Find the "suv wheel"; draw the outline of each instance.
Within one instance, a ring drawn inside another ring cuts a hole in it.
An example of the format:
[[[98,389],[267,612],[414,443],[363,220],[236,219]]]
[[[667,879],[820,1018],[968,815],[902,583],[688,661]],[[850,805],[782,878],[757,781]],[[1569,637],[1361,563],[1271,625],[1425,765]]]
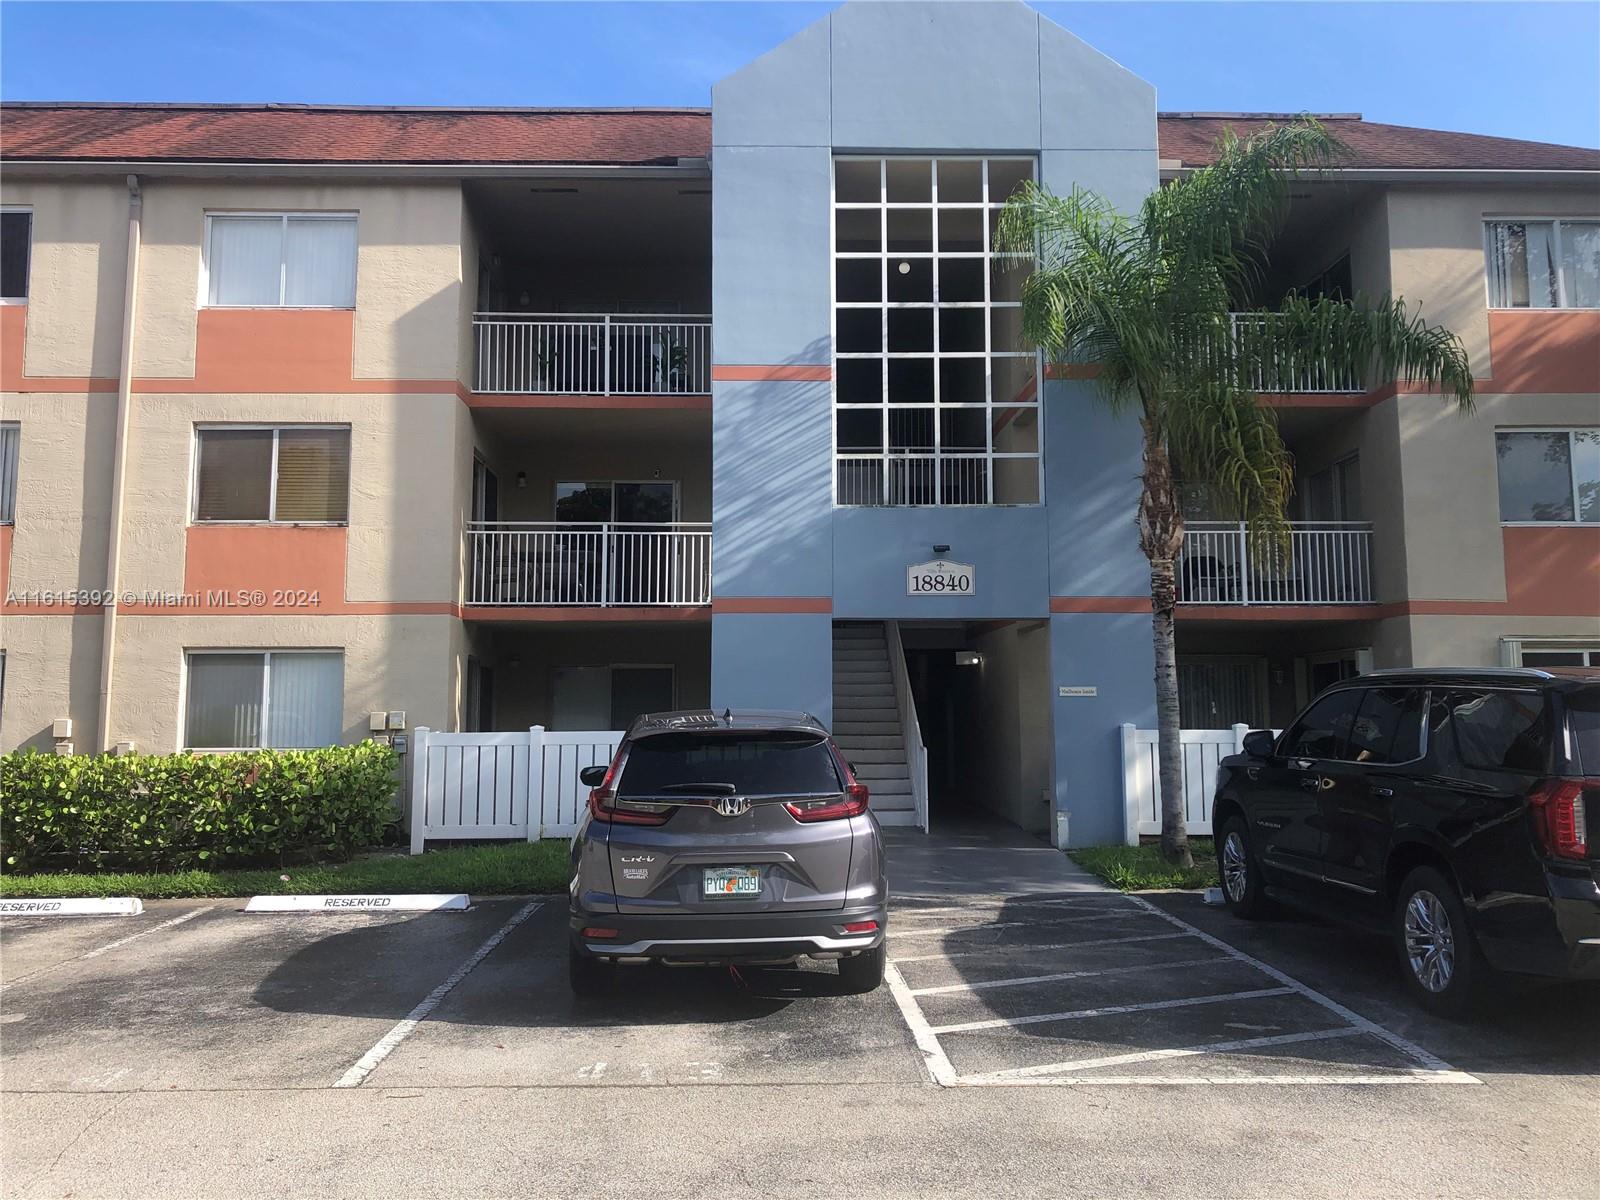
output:
[[[1458,1016],[1468,1011],[1485,968],[1468,927],[1465,909],[1453,884],[1434,867],[1418,867],[1407,875],[1397,895],[1393,919],[1396,944],[1407,989],[1422,1007],[1441,1015]]]
[[[860,994],[869,993],[877,989],[883,981],[887,959],[886,940],[873,949],[860,952],[839,960],[838,971],[845,991],[849,994]]]
[[[615,969],[612,964],[580,953],[577,948],[569,943],[569,985],[575,996],[590,997],[603,994],[609,990]]]
[[[1245,821],[1240,815],[1228,817],[1215,843],[1223,895],[1227,907],[1235,916],[1246,919],[1258,919],[1270,913],[1271,904],[1264,894],[1264,884],[1260,867],[1251,848]]]

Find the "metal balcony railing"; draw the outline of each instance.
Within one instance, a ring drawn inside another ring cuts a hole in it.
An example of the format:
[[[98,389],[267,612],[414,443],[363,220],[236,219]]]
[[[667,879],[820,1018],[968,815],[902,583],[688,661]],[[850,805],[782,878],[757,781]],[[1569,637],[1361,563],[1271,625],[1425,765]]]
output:
[[[1360,372],[1336,367],[1322,356],[1290,346],[1278,346],[1275,351],[1280,361],[1274,369],[1257,369],[1248,382],[1255,392],[1271,394],[1296,393],[1359,393],[1366,390]],[[1282,320],[1273,313],[1231,313],[1230,318],[1230,333],[1236,345],[1253,342],[1271,343]]]
[[[1372,524],[1363,522],[1293,522],[1288,553],[1252,544],[1247,528],[1239,523],[1188,521],[1184,546],[1178,566],[1178,599],[1181,604],[1239,605],[1336,605],[1374,602],[1370,554]]]
[[[710,604],[710,523],[674,523],[474,522],[468,524],[467,604],[485,606],[686,606]]]
[[[485,394],[624,395],[702,395],[710,392],[711,330],[709,316],[647,316],[643,315],[478,313],[473,320],[476,352],[474,391]]]

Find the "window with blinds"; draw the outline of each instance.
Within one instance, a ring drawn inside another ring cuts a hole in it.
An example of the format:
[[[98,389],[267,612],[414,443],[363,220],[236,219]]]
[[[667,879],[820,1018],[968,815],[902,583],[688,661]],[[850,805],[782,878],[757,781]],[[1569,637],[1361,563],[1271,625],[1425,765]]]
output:
[[[339,743],[343,719],[343,654],[338,651],[288,651],[216,652],[198,651],[188,654],[185,747],[195,749],[311,748]]]
[[[209,216],[205,263],[206,303],[216,307],[309,307],[354,308],[357,253],[357,223],[355,215],[314,213],[286,214],[216,214]]]
[[[344,523],[348,518],[350,432],[347,426],[266,427],[198,428],[194,519],[198,522]]]
[[[0,423],[0,524],[11,524],[14,520],[20,437],[20,425],[16,422]]]

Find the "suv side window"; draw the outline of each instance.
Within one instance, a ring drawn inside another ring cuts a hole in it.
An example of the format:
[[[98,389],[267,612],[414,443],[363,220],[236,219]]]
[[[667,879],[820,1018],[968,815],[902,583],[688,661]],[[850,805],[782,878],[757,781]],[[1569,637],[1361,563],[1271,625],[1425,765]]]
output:
[[[1345,757],[1346,745],[1365,693],[1363,688],[1346,688],[1322,697],[1308,709],[1284,737],[1282,753],[1285,757],[1311,759],[1340,759]]]
[[[1551,746],[1549,723],[1545,718],[1545,697],[1537,691],[1474,691],[1458,690],[1434,695],[1428,722],[1438,747],[1438,759],[1441,766],[1459,765],[1476,769],[1501,769],[1541,774],[1549,769]]]
[[[1348,758],[1359,763],[1401,763],[1413,760],[1421,756],[1421,735],[1426,693],[1418,688],[1372,688],[1367,692],[1351,730]]]

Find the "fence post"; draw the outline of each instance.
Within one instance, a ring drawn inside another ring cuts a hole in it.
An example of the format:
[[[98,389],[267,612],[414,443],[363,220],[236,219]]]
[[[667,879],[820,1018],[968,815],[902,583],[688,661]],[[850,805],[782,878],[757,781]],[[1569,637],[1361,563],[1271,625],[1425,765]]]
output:
[[[427,790],[426,786],[429,731],[427,727],[418,726],[413,730],[412,743],[410,825],[410,854],[415,855],[423,852],[425,840]]]
[[[1238,527],[1239,539],[1237,552],[1238,556],[1240,587],[1240,599],[1242,603],[1247,604],[1251,603],[1250,588],[1250,568],[1247,526],[1246,522],[1240,522]]]
[[[1234,735],[1234,754],[1240,754],[1244,753],[1244,737],[1250,730],[1251,726],[1241,723],[1236,723],[1230,727]]]
[[[542,839],[542,826],[544,794],[544,766],[543,757],[545,726],[535,725],[529,729],[529,757],[526,838],[530,843]]]
[[[601,395],[611,395],[611,376],[612,332],[610,315],[606,313],[603,317],[602,355],[602,372],[603,382]]]
[[[1124,844],[1135,846],[1139,844],[1139,798],[1137,785],[1138,751],[1136,736],[1137,732],[1136,726],[1130,723],[1123,723],[1120,727],[1120,740],[1122,759],[1123,794],[1125,817]]]

